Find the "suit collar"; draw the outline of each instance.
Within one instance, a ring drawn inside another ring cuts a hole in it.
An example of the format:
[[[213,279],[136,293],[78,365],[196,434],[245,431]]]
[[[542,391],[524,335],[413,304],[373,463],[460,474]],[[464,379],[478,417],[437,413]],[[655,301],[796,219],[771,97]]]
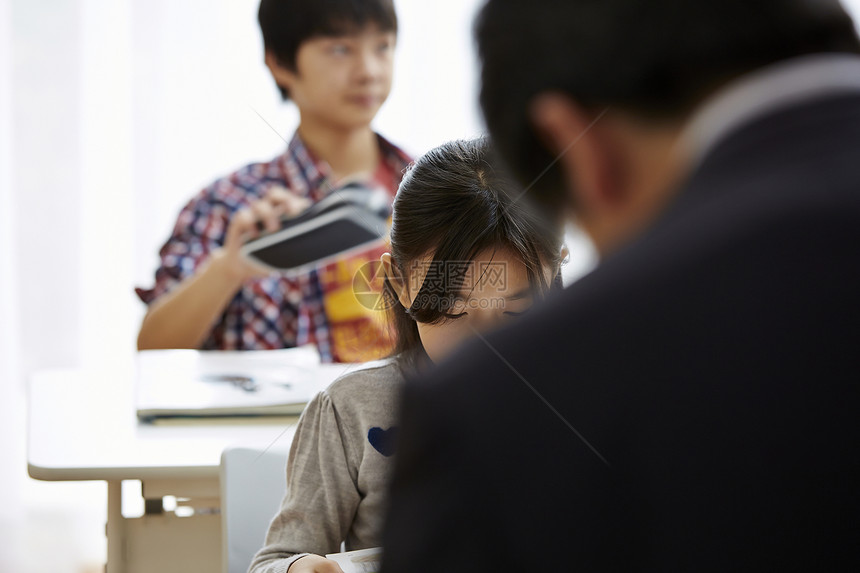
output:
[[[719,142],[743,126],[764,115],[800,104],[835,95],[860,94],[860,57],[853,54],[814,54],[781,62],[746,75],[734,81],[707,100],[689,120],[679,140],[680,151],[686,157],[689,169],[694,170]]]

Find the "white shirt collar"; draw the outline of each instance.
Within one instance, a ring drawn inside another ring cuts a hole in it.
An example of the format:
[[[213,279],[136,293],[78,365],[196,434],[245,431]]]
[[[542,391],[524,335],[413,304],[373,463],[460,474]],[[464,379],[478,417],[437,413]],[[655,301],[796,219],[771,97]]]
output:
[[[743,76],[717,92],[695,111],[683,130],[679,142],[679,151],[684,155],[690,169],[695,168],[709,151],[721,140],[738,128],[763,114],[823,96],[847,92],[860,92],[860,57],[850,54],[814,54],[781,62]]]

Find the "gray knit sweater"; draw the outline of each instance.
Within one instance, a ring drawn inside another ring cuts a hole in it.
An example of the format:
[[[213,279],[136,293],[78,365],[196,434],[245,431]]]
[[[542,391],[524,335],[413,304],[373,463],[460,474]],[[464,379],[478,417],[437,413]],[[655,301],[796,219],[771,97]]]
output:
[[[387,480],[393,465],[393,442],[396,435],[396,410],[402,373],[394,358],[367,364],[341,377],[310,401],[300,417],[287,463],[287,491],[279,512],[271,522],[264,546],[252,560],[249,573],[283,573],[299,557],[308,553],[325,554],[339,551],[343,540],[346,550],[380,546]]]

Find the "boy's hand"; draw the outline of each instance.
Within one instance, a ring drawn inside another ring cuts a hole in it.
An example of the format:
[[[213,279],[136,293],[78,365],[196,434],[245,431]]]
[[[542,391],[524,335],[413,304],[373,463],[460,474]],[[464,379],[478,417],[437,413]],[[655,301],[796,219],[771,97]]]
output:
[[[337,562],[318,555],[311,554],[300,558],[291,564],[286,573],[343,573],[343,571]]]
[[[245,242],[263,232],[277,231],[280,227],[280,218],[285,215],[294,216],[308,208],[312,204],[309,199],[297,196],[282,187],[273,187],[262,198],[237,211],[229,222],[223,250],[223,263],[243,280],[270,275],[269,270],[251,261],[240,253],[240,249]]]

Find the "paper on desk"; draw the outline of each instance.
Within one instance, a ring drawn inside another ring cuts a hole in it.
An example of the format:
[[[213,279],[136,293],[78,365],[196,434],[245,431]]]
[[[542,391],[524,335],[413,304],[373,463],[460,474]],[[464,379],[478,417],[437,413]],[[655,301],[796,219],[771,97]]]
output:
[[[293,415],[300,413],[310,399],[348,369],[347,364],[321,364],[318,352],[313,345],[295,348],[275,350],[243,351],[151,350],[138,352],[137,360],[136,405],[138,417],[144,419],[177,416]]]
[[[344,573],[378,573],[380,569],[382,553],[381,547],[370,548],[340,553],[328,554],[324,557],[333,560],[339,564]]]

